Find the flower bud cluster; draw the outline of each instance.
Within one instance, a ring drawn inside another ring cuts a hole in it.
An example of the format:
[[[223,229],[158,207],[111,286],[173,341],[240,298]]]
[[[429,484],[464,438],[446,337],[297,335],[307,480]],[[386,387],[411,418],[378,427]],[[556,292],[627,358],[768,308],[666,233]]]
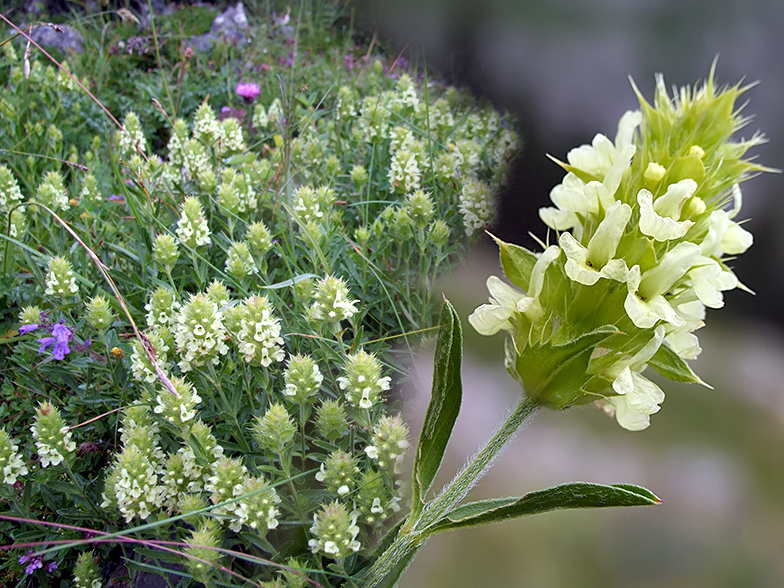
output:
[[[221,553],[217,550],[221,545],[221,533],[220,528],[213,519],[205,519],[199,523],[192,533],[184,552],[187,556],[185,560],[186,569],[196,582],[209,583],[220,565]]]
[[[154,262],[162,269],[167,272],[171,272],[179,256],[179,253],[176,242],[172,236],[166,233],[157,235],[153,245],[153,251],[152,253]]]
[[[263,416],[257,417],[252,428],[253,437],[263,451],[276,455],[281,455],[291,443],[297,431],[297,427],[282,404],[273,402]]]
[[[723,292],[741,286],[726,257],[741,254],[752,244],[752,235],[734,220],[741,207],[740,181],[764,168],[743,157],[748,149],[762,142],[760,135],[737,143],[729,139],[746,121],[733,106],[744,88],[718,88],[712,76],[695,90],[684,88],[671,99],[660,76],[653,106],[640,96],[641,110],[624,113],[614,142],[599,133],[591,143],[568,152],[564,180],[550,192],[554,206],[540,210],[542,221],[558,234],[558,241],[539,255],[500,241],[502,263],[508,277],[524,294],[492,276],[488,281],[492,301],[476,310],[468,320],[482,335],[507,330],[513,339],[506,364],[531,398],[548,407],[559,408],[595,400],[627,430],[644,430],[665,397],[660,388],[641,374],[648,364],[665,376],[682,381],[700,382],[685,362],[701,352],[694,331],[702,326],[706,308],[723,307]]]
[[[258,268],[256,265],[247,242],[233,242],[229,248],[225,265],[226,272],[239,282],[254,274],[258,273]]]
[[[102,333],[106,331],[112,324],[116,316],[111,307],[107,298],[101,294],[90,299],[86,305],[86,320],[95,330]]]
[[[266,254],[273,246],[272,236],[269,230],[263,222],[259,221],[249,225],[245,238],[253,254],[260,257]]]
[[[43,401],[37,409],[34,422],[31,429],[42,467],[56,466],[62,463],[68,463],[73,459],[76,446],[69,428],[66,424],[58,409],[48,401]]]
[[[84,551],[79,554],[74,567],[74,585],[78,588],[102,588],[100,571],[96,561],[95,554],[91,551]]]
[[[343,438],[348,430],[349,424],[345,410],[341,404],[336,400],[327,399],[323,401],[317,412],[316,427],[322,437],[331,443],[335,443],[339,439]]]

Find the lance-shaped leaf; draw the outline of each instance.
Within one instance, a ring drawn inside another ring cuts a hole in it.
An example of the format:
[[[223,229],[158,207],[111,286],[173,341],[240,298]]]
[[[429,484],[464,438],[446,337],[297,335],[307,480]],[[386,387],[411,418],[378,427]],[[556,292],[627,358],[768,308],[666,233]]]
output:
[[[644,506],[658,504],[663,502],[647,489],[628,484],[605,485],[581,482],[574,482],[530,493],[520,498],[501,498],[474,502],[457,507],[436,523],[430,530],[431,534],[454,529],[477,526],[554,510],[630,506]]]
[[[413,478],[412,514],[415,516],[421,509],[426,493],[430,488],[442,461],[454,424],[459,412],[462,398],[461,366],[462,362],[462,332],[459,317],[450,302],[444,299],[439,322],[439,332],[435,349],[433,382],[430,403],[427,410],[415,458]]]

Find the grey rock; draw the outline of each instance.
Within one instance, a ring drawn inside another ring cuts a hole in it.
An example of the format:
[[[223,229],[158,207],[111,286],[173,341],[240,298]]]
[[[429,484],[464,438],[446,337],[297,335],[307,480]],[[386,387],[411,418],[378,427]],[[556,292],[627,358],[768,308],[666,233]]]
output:
[[[244,11],[244,7],[242,2],[238,2],[236,6],[229,8],[214,19],[211,27],[210,34],[216,36],[223,36],[235,38],[242,38],[243,34],[249,27],[248,21]]]
[[[82,35],[78,30],[71,26],[67,25],[61,25],[47,26],[45,25],[34,28],[31,34],[31,38],[37,43],[42,46],[56,49],[66,53],[72,51],[80,54],[83,50],[83,44],[84,40]]]
[[[247,19],[242,2],[238,2],[234,7],[229,7],[222,13],[215,18],[208,33],[191,38],[191,45],[193,49],[204,52],[209,52],[215,42],[224,38],[237,42],[245,41],[246,33],[251,29]]]
[[[184,570],[183,565],[156,560],[150,560],[145,557],[144,561],[172,571],[164,576],[156,573],[145,571],[139,571],[134,575],[133,588],[168,588],[178,585],[183,577],[178,573]]]

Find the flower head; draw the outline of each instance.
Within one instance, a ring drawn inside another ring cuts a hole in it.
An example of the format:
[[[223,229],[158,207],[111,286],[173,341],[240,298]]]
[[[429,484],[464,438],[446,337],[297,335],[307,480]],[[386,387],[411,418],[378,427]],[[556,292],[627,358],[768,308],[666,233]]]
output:
[[[72,266],[70,261],[63,257],[57,256],[49,260],[46,278],[46,288],[45,293],[50,296],[57,296],[63,298],[74,295],[78,292],[78,288]]]
[[[76,448],[69,428],[60,414],[59,410],[48,401],[43,401],[36,410],[35,421],[31,428],[42,467],[46,467],[50,465],[56,466],[72,459]]]
[[[643,430],[665,397],[661,389],[641,374],[649,364],[665,376],[684,381],[701,382],[685,362],[701,352],[694,331],[702,326],[706,307],[721,308],[724,292],[740,285],[725,256],[741,254],[752,244],[752,236],[734,220],[740,208],[740,184],[747,176],[766,169],[744,157],[747,150],[760,142],[760,136],[736,143],[730,138],[745,122],[733,105],[743,89],[737,86],[719,89],[712,75],[700,88],[684,88],[672,99],[659,77],[654,106],[640,97],[641,110],[627,112],[620,120],[615,142],[602,135],[568,153],[564,180],[550,192],[554,207],[543,208],[539,214],[547,226],[560,233],[557,243],[538,255],[499,240],[503,268],[516,289],[493,277],[488,281],[491,303],[478,307],[468,320],[483,335],[505,330],[513,337],[507,349],[507,368],[522,384],[527,395],[541,404],[557,409],[594,400],[626,429]]]
[[[382,400],[381,396],[382,392],[389,390],[391,378],[387,376],[381,376],[382,366],[378,359],[372,354],[360,350],[355,354],[347,357],[343,370],[344,375],[337,379],[340,388],[345,391],[345,398],[350,405],[365,409],[369,409]]]
[[[253,101],[261,93],[261,89],[258,83],[252,82],[241,82],[236,86],[235,91],[238,95],[245,99],[249,101]]]
[[[357,515],[349,513],[345,506],[337,500],[329,504],[323,505],[320,512],[314,514],[314,522],[310,529],[313,538],[308,541],[313,553],[320,552],[335,559],[340,560],[358,551],[361,547],[360,542],[355,539],[359,533],[359,528],[356,524]]]

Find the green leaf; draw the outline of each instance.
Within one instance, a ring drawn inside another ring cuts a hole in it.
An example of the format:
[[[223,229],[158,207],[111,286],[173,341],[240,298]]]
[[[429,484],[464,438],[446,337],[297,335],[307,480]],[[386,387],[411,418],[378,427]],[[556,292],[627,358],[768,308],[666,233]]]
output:
[[[418,512],[441,464],[449,440],[460,409],[462,394],[461,366],[462,362],[462,332],[460,320],[454,308],[448,300],[444,299],[439,321],[439,332],[435,349],[433,382],[430,403],[427,410],[415,458],[413,481],[413,512]]]
[[[500,259],[504,273],[509,280],[524,291],[528,291],[530,277],[533,267],[537,260],[536,255],[532,252],[515,244],[507,243],[491,235],[499,247],[500,251]]]
[[[660,499],[647,489],[628,484],[606,485],[582,482],[574,482],[527,494],[520,498],[503,498],[480,501],[459,506],[445,516],[430,529],[431,533],[481,525],[561,509],[596,508],[630,506],[647,506],[661,503]]]
[[[667,345],[663,343],[648,363],[648,364],[665,377],[673,381],[689,383],[703,383],[700,379],[691,369],[685,361],[679,356]]]

